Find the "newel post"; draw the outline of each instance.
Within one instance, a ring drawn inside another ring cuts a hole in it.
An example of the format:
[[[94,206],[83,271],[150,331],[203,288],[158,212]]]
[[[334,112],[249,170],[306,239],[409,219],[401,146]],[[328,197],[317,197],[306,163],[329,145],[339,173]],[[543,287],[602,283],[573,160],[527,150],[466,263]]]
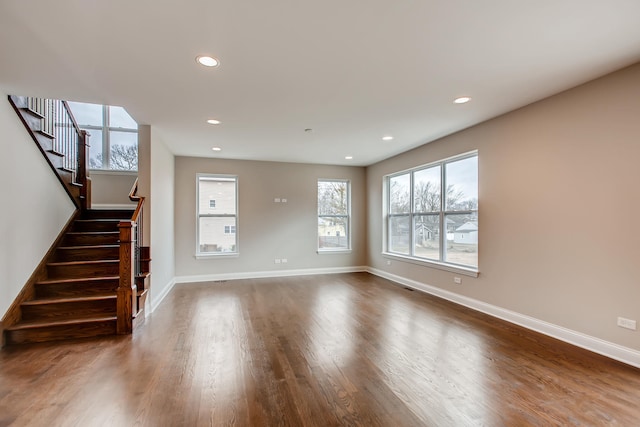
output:
[[[120,237],[120,252],[119,285],[117,291],[117,334],[128,334],[132,333],[133,325],[133,311],[136,301],[137,288],[134,278],[134,259],[136,228],[136,224],[132,221],[120,221],[119,225]]]
[[[89,209],[91,205],[91,196],[90,181],[87,174],[89,158],[89,147],[88,143],[89,135],[85,130],[80,130],[78,136],[77,159],[78,157],[77,174],[77,181],[81,186],[80,193],[83,210]]]

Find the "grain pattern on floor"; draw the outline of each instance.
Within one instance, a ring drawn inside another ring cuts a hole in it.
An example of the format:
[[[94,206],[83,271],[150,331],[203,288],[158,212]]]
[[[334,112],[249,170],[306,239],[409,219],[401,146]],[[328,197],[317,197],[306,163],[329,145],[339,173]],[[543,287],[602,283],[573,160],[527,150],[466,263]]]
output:
[[[399,426],[640,425],[640,370],[622,364],[421,293],[408,291],[383,279],[364,273],[179,284],[133,336],[7,348],[0,351],[0,426]]]

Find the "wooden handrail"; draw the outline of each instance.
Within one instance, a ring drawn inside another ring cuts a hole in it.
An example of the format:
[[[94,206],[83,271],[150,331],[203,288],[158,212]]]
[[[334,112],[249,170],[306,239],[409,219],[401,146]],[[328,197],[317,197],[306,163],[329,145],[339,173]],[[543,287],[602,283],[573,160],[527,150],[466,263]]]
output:
[[[137,222],[140,215],[141,215],[143,204],[144,206],[145,197],[137,195],[138,187],[138,183],[139,181],[137,177],[129,193],[129,200],[133,201],[138,203],[134,212],[132,216],[132,221]]]
[[[139,301],[137,297],[138,290],[136,278],[143,273],[141,265],[141,251],[143,240],[143,209],[145,197],[138,195],[138,179],[136,179],[129,194],[129,199],[138,203],[130,220],[120,221],[119,225],[120,235],[120,276],[117,294],[117,334],[128,334],[132,332],[133,324],[133,317],[144,308],[138,306]]]

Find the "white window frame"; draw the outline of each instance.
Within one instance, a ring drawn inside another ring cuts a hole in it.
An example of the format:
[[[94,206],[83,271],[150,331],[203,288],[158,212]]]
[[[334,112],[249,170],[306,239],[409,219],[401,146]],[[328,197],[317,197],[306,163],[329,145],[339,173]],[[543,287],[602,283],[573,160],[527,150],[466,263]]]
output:
[[[111,160],[110,145],[110,132],[114,131],[117,132],[125,132],[138,134],[138,129],[118,127],[114,127],[110,126],[110,120],[109,105],[101,105],[102,109],[102,126],[90,125],[79,125],[81,129],[87,130],[90,135],[92,130],[96,130],[101,131],[102,137],[102,167],[97,169],[91,167],[90,170],[99,171],[128,172],[137,172],[139,167],[139,156],[138,159],[138,165],[135,170],[111,169],[110,164]],[[91,136],[89,139],[89,145],[91,141]],[[138,148],[138,157],[139,155],[139,146]]]
[[[352,231],[351,218],[351,181],[347,179],[321,179],[323,178],[317,180],[316,195],[316,199],[318,199],[318,187],[321,182],[337,182],[346,184],[347,212],[346,214],[336,215],[321,215],[320,212],[319,200],[317,200],[318,205],[317,210],[316,232],[317,250],[318,253],[342,253],[351,252]],[[320,218],[344,218],[346,223],[346,228],[347,248],[320,248],[319,243],[319,238],[320,236],[317,229]]]
[[[479,276],[479,267],[453,263],[446,261],[446,220],[447,215],[469,215],[473,214],[478,215],[479,209],[449,211],[445,210],[446,190],[447,186],[446,177],[446,164],[474,157],[478,158],[478,150],[459,155],[384,176],[383,190],[384,210],[383,233],[383,246],[382,255],[387,258],[396,259],[474,277]],[[440,210],[432,213],[439,216],[439,260],[434,260],[414,255],[415,245],[415,234],[414,217],[425,214],[421,212],[416,212],[414,205],[414,173],[436,166],[440,166]],[[395,177],[409,174],[409,187],[410,213],[391,214],[390,206],[390,180]],[[389,247],[390,242],[389,233],[392,217],[409,216],[409,254],[399,253],[391,251]]]
[[[239,180],[237,175],[216,174],[204,173],[196,173],[196,229],[196,259],[204,258],[237,257],[239,254],[239,238],[238,234],[239,226]],[[214,179],[219,178],[227,181],[232,179],[235,183],[235,214],[200,214],[199,209],[200,184],[201,178],[207,178]],[[229,234],[235,236],[235,251],[221,252],[200,252],[200,217],[235,218],[235,232]]]

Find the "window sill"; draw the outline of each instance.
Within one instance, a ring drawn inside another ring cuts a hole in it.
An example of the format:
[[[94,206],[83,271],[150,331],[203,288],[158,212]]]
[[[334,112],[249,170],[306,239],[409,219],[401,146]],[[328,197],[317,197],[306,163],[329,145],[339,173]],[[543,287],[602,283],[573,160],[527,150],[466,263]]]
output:
[[[197,253],[195,256],[196,259],[212,259],[231,258],[235,258],[239,257],[239,253],[235,252],[236,253],[213,253],[209,254],[201,253]]]
[[[99,169],[89,169],[89,175],[114,175],[133,176],[137,176],[139,171],[125,170],[100,169]]]
[[[382,252],[383,258],[393,259],[427,267],[452,272],[471,277],[478,277],[480,273],[478,270],[457,265],[415,258],[387,252]]]
[[[353,251],[350,249],[318,249],[317,252],[319,254],[341,254],[350,253]]]

